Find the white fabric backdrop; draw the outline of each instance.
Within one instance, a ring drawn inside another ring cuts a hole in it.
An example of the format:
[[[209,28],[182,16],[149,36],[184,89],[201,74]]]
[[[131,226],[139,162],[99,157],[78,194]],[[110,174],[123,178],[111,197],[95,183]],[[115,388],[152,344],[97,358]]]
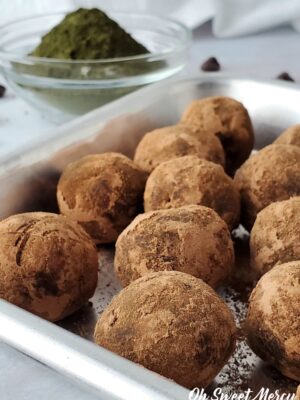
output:
[[[300,0],[164,0],[77,0],[61,0],[57,1],[49,0],[0,0],[0,7],[1,11],[0,20],[0,24],[22,16],[54,11],[64,10],[79,6],[88,7],[97,6],[107,11],[113,10],[124,11],[134,11],[168,15],[183,22],[190,27],[194,28],[213,17],[213,31],[216,36],[221,37],[226,37],[244,35],[260,31],[284,24],[289,24],[300,32]]]

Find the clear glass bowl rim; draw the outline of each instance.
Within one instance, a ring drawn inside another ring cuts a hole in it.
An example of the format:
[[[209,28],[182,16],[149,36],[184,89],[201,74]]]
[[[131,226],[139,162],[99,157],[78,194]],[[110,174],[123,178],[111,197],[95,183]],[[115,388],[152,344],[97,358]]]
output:
[[[176,48],[154,54],[153,52],[135,56],[90,60],[67,60],[32,56],[16,54],[12,52],[6,52],[0,45],[0,58],[15,62],[26,63],[35,63],[60,64],[67,65],[72,64],[76,65],[97,64],[106,64],[135,61],[150,60],[157,60],[179,52],[186,49],[191,39],[191,32],[184,24],[174,19],[168,17],[168,18],[153,14],[121,12],[111,12],[110,16],[129,16],[134,18],[138,18],[142,17],[162,22],[171,24],[181,31],[182,39],[180,44]],[[33,16],[14,20],[4,25],[0,26],[0,37],[2,36],[2,32],[20,23],[28,21],[33,21],[42,18],[47,18],[53,16],[64,15],[71,11],[69,9],[68,11],[42,14],[37,14]]]

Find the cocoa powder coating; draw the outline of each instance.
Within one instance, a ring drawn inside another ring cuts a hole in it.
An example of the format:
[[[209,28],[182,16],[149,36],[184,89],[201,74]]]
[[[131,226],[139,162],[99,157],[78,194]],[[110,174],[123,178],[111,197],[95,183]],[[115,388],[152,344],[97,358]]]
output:
[[[240,166],[248,157],[253,149],[254,141],[254,136],[252,124],[248,112],[242,103],[228,97],[217,96],[215,97],[209,97],[193,101],[188,105],[183,114],[182,118],[182,122],[196,126],[203,135],[215,135],[221,140],[226,156],[226,169],[231,172]]]
[[[189,388],[206,386],[212,381],[231,355],[235,346],[235,335],[236,331],[233,316],[223,300],[207,285],[203,281],[185,273],[172,271],[166,271],[149,274],[135,281],[125,288],[116,296],[100,317],[97,323],[94,336],[96,343],[124,357]]]
[[[131,223],[121,234],[116,243],[116,250],[114,263],[116,273],[124,287],[131,282],[148,273],[166,270],[169,271],[176,270],[190,274],[201,279],[213,287],[217,287],[229,278],[234,262],[234,251],[230,233],[226,224],[215,211],[207,207],[191,205],[173,209],[152,211],[138,216]]]
[[[240,198],[239,193],[232,179],[226,175],[221,166],[194,156],[186,156],[162,163],[151,173],[147,181],[144,196],[144,205],[145,211],[160,209],[176,208],[186,205],[202,205],[214,209],[227,224],[230,230],[237,226],[239,222],[240,210]]]
[[[138,145],[135,153],[134,160],[140,167],[146,171],[151,172],[156,167],[163,162],[175,158],[187,155],[197,155],[197,156],[219,164],[224,166],[225,162],[225,155],[221,143],[217,137],[209,135],[200,135],[197,129],[184,124],[179,124],[177,125],[169,126],[155,130],[146,134],[142,139]]]
[[[273,202],[285,200],[291,197],[300,195],[300,149],[295,146],[287,145],[272,144],[264,148],[249,158],[240,168],[236,173],[234,180],[240,191],[241,197],[242,211],[241,220],[245,227],[250,230],[254,223],[258,212]]]
[[[276,266],[264,275],[259,281],[256,287],[251,294],[248,313],[246,323],[246,328],[249,345],[256,354],[264,360],[271,363],[284,375],[299,382],[300,380],[300,261],[295,261]]]
[[[283,132],[274,142],[274,144],[281,144],[294,145],[300,147],[300,124],[298,124],[290,127]]]
[[[97,284],[98,262],[96,249],[91,239],[83,229],[75,222],[69,220],[63,216],[49,213],[36,212],[14,215],[0,222],[1,247],[0,270],[0,298],[6,300],[39,316],[51,321],[57,321],[71,314],[83,306],[94,293]]]
[[[263,275],[277,264],[282,264],[291,261],[300,260],[300,245],[299,241],[300,235],[300,197],[293,197],[288,200],[272,203],[261,211],[258,215],[251,232],[250,241],[251,265],[259,276]]]
[[[97,244],[114,242],[117,238],[120,232],[126,227],[142,208],[142,201],[144,188],[147,174],[134,164],[132,160],[121,154],[115,153],[105,153],[101,154],[89,155],[79,160],[72,163],[67,166],[62,175],[58,184],[57,193],[57,199],[61,213],[80,223]]]

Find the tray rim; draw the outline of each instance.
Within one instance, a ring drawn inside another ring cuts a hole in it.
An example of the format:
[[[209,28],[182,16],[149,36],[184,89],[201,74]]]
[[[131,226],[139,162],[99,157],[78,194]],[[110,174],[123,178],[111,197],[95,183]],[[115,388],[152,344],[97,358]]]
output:
[[[137,90],[111,102],[63,124],[48,130],[43,137],[36,138],[32,140],[25,146],[21,149],[18,149],[0,157],[0,175],[14,168],[18,159],[21,157],[39,149],[54,141],[59,141],[65,131],[70,131],[74,128],[79,128],[84,129],[93,121],[101,118],[108,114],[121,115],[121,112],[113,113],[117,109],[122,110],[122,106],[128,105],[128,103],[132,103],[141,97],[145,98],[160,89],[165,87],[167,88],[173,84],[178,85],[186,83],[215,83],[219,81],[232,82],[236,81],[251,82],[268,86],[285,88],[296,92],[300,90],[300,83],[291,82],[277,79],[266,79],[251,77],[243,75],[233,75],[225,73],[210,73],[209,76],[200,76],[195,74],[190,77],[183,77],[179,79],[174,77],[168,78],[161,82],[155,83]],[[70,135],[64,136],[69,138]],[[6,168],[3,170],[4,165]]]
[[[68,377],[75,379],[77,384],[84,387],[87,391],[94,395],[110,395],[104,399],[121,400],[133,399],[154,400],[179,400],[188,399],[189,390],[164,377],[118,355],[94,343],[60,327],[12,304],[0,299],[0,340],[51,368]],[[108,382],[112,384],[108,393]]]

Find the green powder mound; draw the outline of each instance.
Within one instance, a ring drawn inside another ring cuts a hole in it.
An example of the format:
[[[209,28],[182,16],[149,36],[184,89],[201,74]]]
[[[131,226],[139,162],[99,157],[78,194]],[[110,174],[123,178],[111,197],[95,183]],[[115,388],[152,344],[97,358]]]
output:
[[[108,17],[105,13],[98,9],[80,9],[67,15],[60,24],[55,27],[42,38],[41,42],[30,55],[41,57],[61,59],[86,60],[91,60],[133,56],[148,53],[148,50],[134,39],[115,22]]]

